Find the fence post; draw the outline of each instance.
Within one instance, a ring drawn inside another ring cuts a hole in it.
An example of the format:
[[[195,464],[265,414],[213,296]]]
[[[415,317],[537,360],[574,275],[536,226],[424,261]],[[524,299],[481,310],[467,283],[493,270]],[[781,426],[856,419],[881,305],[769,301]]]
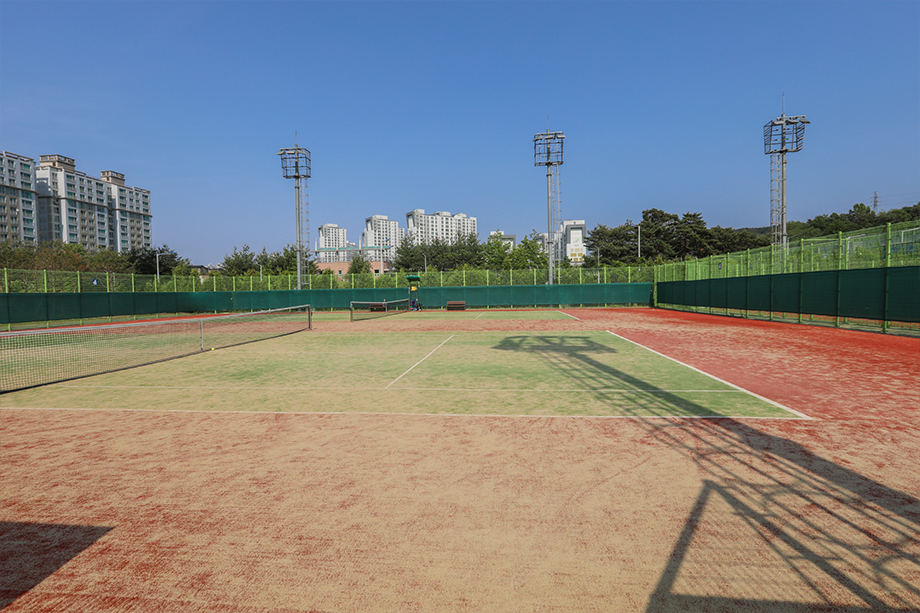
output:
[[[4,267],[4,291],[5,293],[9,293],[8,275],[8,269]]]
[[[882,329],[883,333],[887,333],[889,328],[888,314],[889,310],[889,280],[890,264],[891,242],[891,224],[889,221],[886,225],[885,250],[885,256],[884,263],[885,271],[883,305],[883,318]]]
[[[76,271],[77,287],[77,293],[78,293],[82,292],[82,288],[81,281],[80,271]]]
[[[254,278],[251,274],[250,276],[250,291],[253,291],[253,284]]]

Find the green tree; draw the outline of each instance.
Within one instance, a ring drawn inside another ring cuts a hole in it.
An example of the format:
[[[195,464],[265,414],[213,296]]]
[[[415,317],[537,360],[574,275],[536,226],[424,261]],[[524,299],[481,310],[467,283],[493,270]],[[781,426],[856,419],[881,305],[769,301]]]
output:
[[[116,273],[124,273],[132,271],[132,264],[127,254],[120,254],[113,250],[107,249],[89,254],[85,256],[86,265],[88,270],[99,272]]]
[[[371,265],[369,260],[361,254],[355,254],[352,258],[348,269],[347,274],[367,274],[371,272]]]
[[[683,215],[680,220],[674,223],[672,228],[673,236],[673,249],[677,258],[684,260],[689,257],[698,258],[706,257],[713,254],[712,241],[712,236],[701,214],[688,212]]]
[[[131,263],[135,273],[147,275],[154,275],[158,272],[162,275],[170,275],[174,267],[179,264],[180,259],[177,253],[171,249],[165,243],[162,246],[150,248],[146,247],[134,248],[129,251],[127,255],[128,259]]]
[[[221,266],[222,273],[227,276],[242,276],[258,272],[258,268],[255,263],[255,255],[250,249],[249,245],[245,243],[240,251],[234,246],[232,253],[225,256]]]
[[[548,256],[538,233],[534,229],[531,234],[520,241],[510,253],[511,268],[516,269],[548,269]]]
[[[588,266],[601,266],[612,265],[628,261],[636,261],[636,234],[634,225],[627,221],[627,223],[613,228],[600,224],[586,233],[585,243],[588,253],[585,260]]]
[[[494,235],[490,235],[486,243],[482,246],[481,256],[484,268],[491,270],[506,270],[511,268],[511,247],[509,243],[503,239],[499,233]]]

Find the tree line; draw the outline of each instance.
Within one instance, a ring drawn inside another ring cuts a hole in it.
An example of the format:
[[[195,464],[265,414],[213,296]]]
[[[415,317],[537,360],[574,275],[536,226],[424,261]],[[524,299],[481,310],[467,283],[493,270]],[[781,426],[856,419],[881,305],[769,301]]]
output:
[[[629,220],[617,226],[597,225],[586,233],[585,244],[588,253],[584,265],[590,267],[637,265],[705,257],[767,246],[770,242],[770,227],[742,229],[709,227],[700,213],[673,214],[653,207],[644,211],[639,222]],[[158,260],[160,275],[188,276],[198,274],[187,258],[183,258],[165,244],[159,247],[137,248],[122,254],[109,250],[90,252],[80,245],[49,241],[33,245],[0,240],[0,268],[14,269],[156,274]],[[452,244],[437,238],[430,243],[416,244],[411,235],[397,247],[393,266],[400,271],[500,270],[547,269],[548,261],[539,234],[534,230],[513,247],[499,235],[492,235],[483,243],[473,234],[460,234]],[[878,212],[858,202],[848,212],[820,215],[805,222],[788,221],[787,232],[790,239],[809,238],[920,219],[920,204]],[[289,244],[278,252],[255,252],[245,244],[225,256],[218,270],[212,270],[210,274],[227,276],[296,275],[296,248]],[[371,272],[370,259],[358,253],[349,264],[349,275]],[[304,274],[333,273],[320,270],[312,259],[305,258]],[[563,268],[573,266],[567,257],[559,265]]]

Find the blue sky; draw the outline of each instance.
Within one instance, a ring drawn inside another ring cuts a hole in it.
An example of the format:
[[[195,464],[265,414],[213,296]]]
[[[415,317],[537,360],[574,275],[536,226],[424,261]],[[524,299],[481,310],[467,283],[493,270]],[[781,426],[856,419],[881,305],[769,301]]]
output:
[[[383,213],[405,225],[405,213],[415,208],[477,216],[481,240],[496,228],[520,236],[546,227],[545,170],[533,166],[533,135],[548,128],[567,134],[561,178],[563,218],[616,226],[652,207],[676,213],[701,212],[710,226],[752,227],[770,225],[770,164],[763,152],[762,125],[781,113],[784,92],[787,114],[808,116],[804,151],[788,155],[788,215],[794,221],[845,210],[878,194],[881,209],[920,202],[920,2],[704,2],[682,1],[610,2],[55,2],[0,0],[0,149],[32,157],[56,152],[76,159],[78,169],[97,177],[103,169],[125,173],[127,183],[151,190],[154,244],[167,244],[197,264],[219,263],[236,245],[275,251],[294,241],[293,181],[282,179],[278,150],[298,142],[312,152],[309,204],[311,241],[321,223],[338,223],[357,241],[367,216]]]

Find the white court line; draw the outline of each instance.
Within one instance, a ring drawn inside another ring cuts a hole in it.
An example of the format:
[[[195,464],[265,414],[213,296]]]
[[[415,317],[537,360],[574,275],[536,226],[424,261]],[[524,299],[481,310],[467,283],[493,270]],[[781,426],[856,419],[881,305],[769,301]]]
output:
[[[671,393],[698,393],[709,394],[736,393],[751,394],[745,390],[739,389],[718,390],[706,389],[658,389],[623,388],[559,389],[493,388],[425,388],[403,387],[399,391],[467,392],[522,393],[536,393],[540,394],[551,393],[646,393],[650,394]],[[67,384],[50,384],[56,387],[79,389],[172,389],[195,390],[264,390],[265,386],[234,386],[230,388],[223,386],[178,386],[142,385],[89,385]],[[342,391],[341,386],[326,387],[314,386],[272,386],[272,389],[297,390],[335,390]],[[362,388],[354,391],[363,391]]]
[[[444,341],[434,349],[427,355],[403,373],[384,388],[387,389],[420,364],[433,354],[436,351],[447,342],[452,339],[456,335],[452,335]]]
[[[560,310],[557,311],[572,318],[581,321],[581,319],[575,316],[568,313],[566,313]]]
[[[31,407],[1,407],[0,411],[55,411],[164,413],[217,414],[265,416],[271,415],[330,416],[370,416],[468,418],[554,419],[611,419],[656,420],[719,419],[744,420],[800,420],[796,417],[705,415],[581,415],[491,414],[487,413],[476,414],[380,412],[354,411],[278,411],[207,410],[104,408]]]
[[[488,311],[484,311],[481,313],[475,318],[473,319],[478,319],[484,315]]]
[[[772,405],[806,419],[815,419],[810,416],[795,410],[727,381],[666,355],[617,334],[609,330],[605,330],[610,334],[625,341],[637,346],[706,376],[714,380],[746,393]]]

